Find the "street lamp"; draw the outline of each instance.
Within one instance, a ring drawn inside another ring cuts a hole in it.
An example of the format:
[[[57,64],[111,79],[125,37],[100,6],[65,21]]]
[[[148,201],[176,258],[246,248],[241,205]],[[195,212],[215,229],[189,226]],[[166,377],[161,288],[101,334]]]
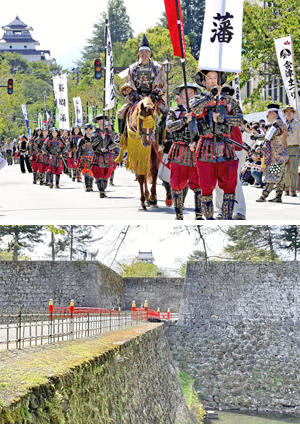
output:
[[[174,62],[170,62],[167,57],[167,59],[162,63],[162,65],[167,76],[167,104],[169,107],[169,76],[173,63]]]

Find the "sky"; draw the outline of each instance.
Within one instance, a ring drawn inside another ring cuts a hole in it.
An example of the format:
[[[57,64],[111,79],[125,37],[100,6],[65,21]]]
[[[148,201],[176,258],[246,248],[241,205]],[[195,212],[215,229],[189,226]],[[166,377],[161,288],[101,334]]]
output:
[[[92,246],[93,251],[99,250],[97,260],[117,270],[118,270],[118,263],[129,263],[138,256],[139,251],[152,251],[154,259],[154,263],[159,267],[167,270],[170,275],[175,275],[176,272],[194,250],[202,250],[202,243],[197,242],[197,237],[191,226],[180,226],[180,231],[177,223],[164,223],[166,222],[146,225],[131,226],[124,243],[121,247],[115,262],[112,265],[118,243],[114,243],[120,233],[126,226],[122,225],[106,225],[98,231],[94,232],[94,236],[102,235],[104,237]],[[208,254],[211,256],[219,255],[222,251],[226,243],[226,236],[221,230],[207,235]],[[33,260],[51,260],[51,250],[48,245],[50,241],[50,235],[33,251],[24,251],[24,254],[28,256]],[[205,225],[204,233],[209,233],[212,231],[207,227],[216,228],[216,224]],[[7,244],[7,240],[0,240],[0,249],[6,248]],[[66,251],[66,256],[70,253]]]
[[[16,15],[26,24],[34,28],[32,34],[34,39],[40,42],[38,49],[46,49],[51,51],[51,56],[57,60],[57,62],[67,68],[73,67],[76,60],[80,59],[81,55],[81,51],[86,44],[87,39],[92,36],[93,29],[93,25],[98,22],[102,13],[106,10],[107,6],[108,0],[86,0],[82,2],[76,2],[68,0],[51,0],[51,2],[45,3],[34,0],[10,0],[5,6],[1,8],[0,23],[0,27],[6,25],[15,19]],[[134,32],[134,36],[155,25],[159,20],[164,9],[164,0],[141,1],[137,0],[126,0],[125,2]],[[0,37],[4,34],[1,28]]]

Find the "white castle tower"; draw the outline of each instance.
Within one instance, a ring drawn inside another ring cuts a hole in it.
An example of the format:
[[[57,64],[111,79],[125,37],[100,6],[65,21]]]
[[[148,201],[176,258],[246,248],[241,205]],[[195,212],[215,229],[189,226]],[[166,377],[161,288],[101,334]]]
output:
[[[37,61],[50,61],[50,50],[37,50],[36,48],[40,43],[32,38],[31,32],[34,29],[22,22],[18,16],[16,16],[15,20],[9,24],[2,27],[4,34],[0,42],[0,53],[13,52],[20,54],[26,59],[30,62]]]

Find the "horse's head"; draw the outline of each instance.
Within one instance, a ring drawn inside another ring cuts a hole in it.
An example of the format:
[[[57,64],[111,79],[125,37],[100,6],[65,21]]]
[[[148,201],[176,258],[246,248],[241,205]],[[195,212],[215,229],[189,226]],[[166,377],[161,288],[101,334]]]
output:
[[[155,111],[155,105],[150,97],[145,97],[138,105],[139,110],[138,111],[138,120],[137,124],[139,133],[141,137],[144,147],[150,146],[151,142],[151,138],[155,132],[156,127],[155,116],[154,117]]]

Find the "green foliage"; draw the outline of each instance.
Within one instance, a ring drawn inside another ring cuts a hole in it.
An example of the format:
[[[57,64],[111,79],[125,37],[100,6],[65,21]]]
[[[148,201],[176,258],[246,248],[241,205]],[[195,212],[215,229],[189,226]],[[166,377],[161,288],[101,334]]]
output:
[[[61,226],[60,228],[63,232],[61,238],[56,241],[55,246],[55,252],[57,255],[68,252],[71,260],[83,258],[85,261],[89,253],[91,259],[95,259],[99,251],[93,251],[91,247],[93,243],[101,239],[102,237],[96,239],[93,235],[93,226],[81,225],[70,225],[68,226]]]
[[[16,53],[7,53],[2,55],[0,62],[0,85],[6,85],[8,78],[13,78],[14,82],[14,94],[8,95],[5,88],[0,89],[0,136],[15,138],[21,134],[27,132],[21,107],[22,104],[26,104],[30,125],[33,130],[37,125],[39,112],[44,112],[44,95],[46,94],[47,109],[51,111],[54,107],[54,101],[52,89],[52,73],[57,71],[59,67],[47,63],[39,62],[30,63],[20,55]]]
[[[242,87],[253,76],[259,85],[244,103],[246,113],[264,110],[269,101],[261,101],[261,90],[266,84],[269,74],[274,79],[280,77],[273,38],[278,38],[292,33],[294,42],[295,64],[300,63],[300,26],[298,25],[299,7],[297,0],[275,0],[272,6],[265,9],[257,4],[246,1],[245,6],[243,30],[243,59],[241,79]],[[39,112],[44,113],[44,97],[46,93],[47,110],[53,112],[55,106],[52,87],[52,75],[63,69],[59,66],[43,62],[30,63],[20,55],[8,52],[0,56],[0,85],[6,85],[8,78],[14,78],[14,93],[10,97],[4,88],[0,89],[0,136],[15,138],[27,131],[20,105],[26,103],[31,131],[37,126]],[[70,121],[72,126],[74,119],[73,97],[81,97],[84,111],[88,105],[93,107],[102,111],[104,77],[100,81],[94,80],[93,60],[99,56],[104,64],[104,32],[106,13],[100,16],[99,21],[94,27],[94,33],[83,52],[82,59],[79,63],[79,83],[77,84],[75,74],[70,73],[68,79]],[[109,0],[108,9],[114,54],[114,63],[116,67],[127,67],[138,60],[138,47],[143,34],[134,37],[124,0]],[[201,38],[205,4],[204,0],[182,0],[182,6],[186,38],[186,68],[188,81],[193,82],[197,67],[197,59]],[[173,89],[183,82],[182,70],[180,58],[173,58],[173,50],[167,25],[165,13],[163,13],[158,25],[144,31],[150,42],[153,60],[161,63],[168,58],[174,62],[170,75],[170,85],[171,103],[174,99],[172,95]],[[126,100],[120,95],[120,87],[125,82],[115,75],[117,102],[113,116]],[[297,66],[297,75],[300,79],[300,68]]]
[[[206,414],[204,409],[198,398],[196,393],[193,387],[194,380],[189,374],[182,370],[179,370],[179,378],[181,386],[185,399],[187,405],[189,409],[198,423],[203,423],[205,415]]]
[[[167,276],[163,270],[158,267],[154,264],[150,264],[145,262],[138,262],[135,260],[130,264],[119,264],[121,268],[121,276],[124,277],[165,277]]]
[[[174,88],[183,82],[182,66],[179,57],[173,57],[173,49],[169,34],[169,30],[161,26],[155,26],[155,27],[148,29],[145,33],[149,41],[151,48],[153,60],[161,63],[168,58],[171,59],[174,64],[170,74],[170,93],[172,94]],[[128,40],[126,44],[122,46],[118,45],[114,46],[114,51],[116,59],[116,66],[127,67],[138,60],[138,47],[142,37],[142,33],[139,36]],[[186,57],[186,69],[188,81],[193,82],[197,67],[197,62],[190,52],[190,46],[188,37],[186,37],[186,44],[187,48]],[[115,53],[121,53],[119,55]]]
[[[110,24],[110,31],[113,45],[117,42],[124,43],[131,37],[133,36],[133,31],[131,27],[130,20],[123,0],[108,0],[108,13],[103,12],[98,23],[94,25],[93,37],[88,40],[88,44],[83,51],[83,60],[92,60],[98,58],[100,53],[105,51],[105,40],[104,36],[105,32],[105,23],[107,16]]]
[[[0,261],[12,261],[13,259],[13,251],[11,250],[0,250]],[[18,260],[25,261],[30,261],[31,259],[29,256],[19,255]]]
[[[205,0],[183,0],[182,5],[185,35],[188,36],[190,44],[192,54],[195,58],[199,58],[200,47],[202,38],[202,33],[204,20],[205,6]]]
[[[191,253],[188,257],[186,262],[180,267],[179,272],[180,276],[184,278],[186,274],[187,262],[190,262],[205,261],[206,259],[205,253],[204,251],[196,250],[195,251]]]
[[[65,230],[62,228],[52,225],[48,225],[45,227],[49,229],[48,230],[52,233],[57,235],[60,234],[65,234]]]
[[[273,226],[268,226],[264,225],[260,226],[256,225],[257,226],[239,226],[229,227],[225,230],[228,237],[228,244],[223,251],[231,258],[241,261],[256,261],[260,262],[279,261],[279,256],[278,252],[279,248],[278,242],[279,238],[278,228]]]
[[[298,0],[274,0],[271,7],[262,7],[257,4],[246,1],[244,7],[243,38],[242,53],[243,51],[243,72],[241,76],[241,85],[243,85],[252,77],[257,78],[259,83],[265,84],[281,77],[276,55],[274,40],[288,35],[293,34],[294,49],[295,55],[294,64],[300,63],[300,33],[299,18],[300,6]],[[300,67],[296,69],[298,80],[300,77]],[[267,80],[267,76],[271,76],[271,81]],[[259,97],[259,92],[257,93],[257,100]]]
[[[297,259],[298,253],[300,249],[300,226],[295,225],[291,225],[289,226],[285,226],[281,227],[280,232],[280,245],[281,249],[283,249],[289,252],[293,253],[295,262]]]
[[[243,113],[245,114],[249,114],[255,112],[259,112],[266,111],[268,106],[272,101],[271,97],[270,97],[266,100],[261,99],[261,94],[259,90],[260,89],[255,89],[251,95],[245,100],[246,105],[243,106]],[[285,106],[277,100],[276,103],[280,105],[280,107],[281,107]]]
[[[5,237],[8,237],[8,250],[13,250],[13,260],[16,261],[18,260],[19,252],[25,248],[29,250],[33,250],[33,246],[37,243],[42,242],[42,226],[34,225],[31,226],[27,225],[2,225],[0,228],[0,242],[3,242]]]

